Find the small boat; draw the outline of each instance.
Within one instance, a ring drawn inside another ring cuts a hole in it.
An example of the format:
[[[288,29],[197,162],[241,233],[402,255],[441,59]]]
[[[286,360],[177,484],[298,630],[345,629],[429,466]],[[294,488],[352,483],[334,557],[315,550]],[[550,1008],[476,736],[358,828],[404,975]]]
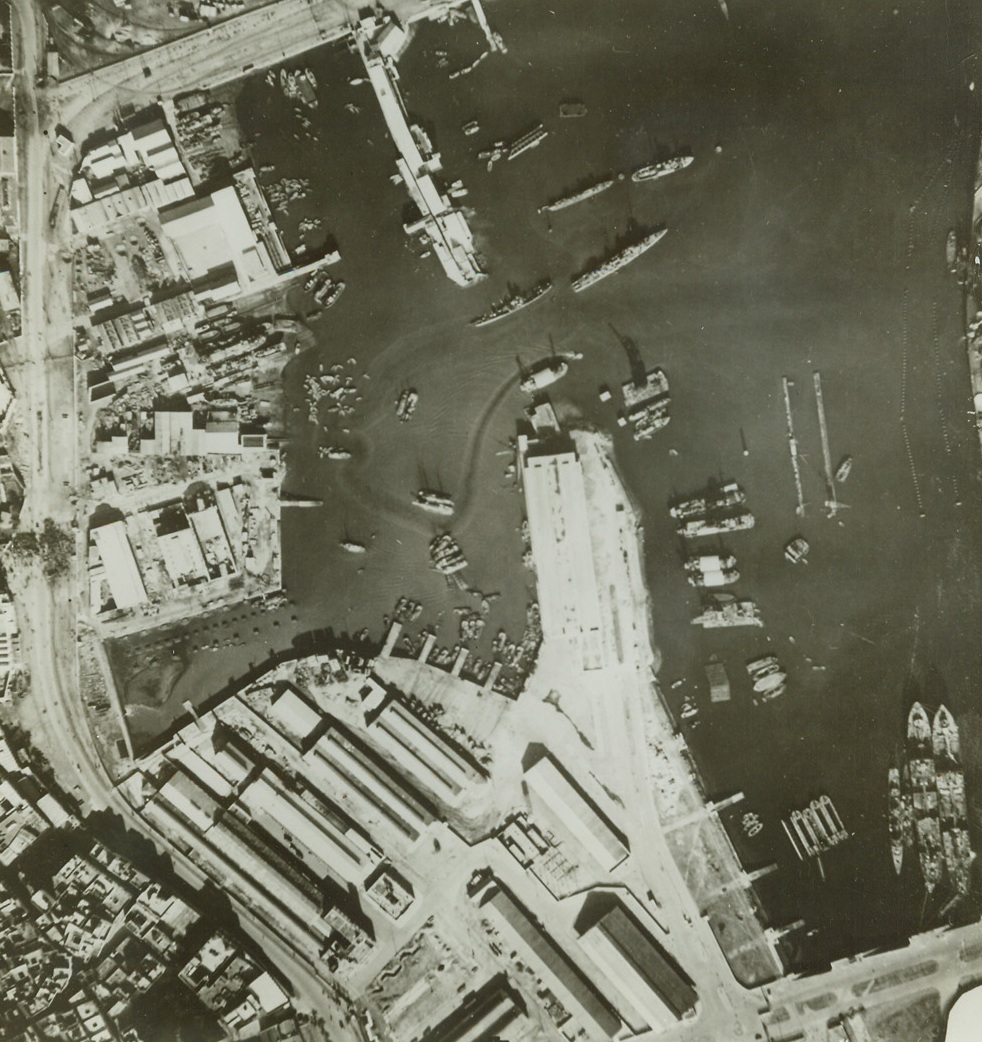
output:
[[[835,472],[835,480],[841,483],[845,482],[851,472],[853,462],[853,458],[847,454],[840,462]]]
[[[793,564],[800,563],[807,563],[806,556],[810,548],[808,542],[801,536],[793,538],[785,547],[784,552],[786,558]]]
[[[407,388],[401,392],[396,402],[396,415],[401,422],[408,422],[412,419],[418,404],[419,396],[417,391],[413,388]]]
[[[346,460],[350,459],[352,455],[350,451],[338,446],[329,446],[327,447],[322,447],[317,451],[321,458],[326,458],[332,460]]]
[[[357,554],[362,554],[366,552],[366,546],[359,542],[352,540],[344,540],[339,543],[341,548],[350,553]]]

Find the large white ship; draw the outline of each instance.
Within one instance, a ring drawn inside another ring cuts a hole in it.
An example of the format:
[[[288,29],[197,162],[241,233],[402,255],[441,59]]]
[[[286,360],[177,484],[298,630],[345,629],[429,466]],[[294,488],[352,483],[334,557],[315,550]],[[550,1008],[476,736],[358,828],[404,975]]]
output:
[[[642,182],[657,179],[671,174],[686,168],[693,163],[692,155],[679,155],[664,161],[644,166],[639,169],[632,174],[632,180],[636,182]]]
[[[666,227],[645,236],[639,241],[615,254],[607,260],[572,280],[571,285],[574,292],[581,292],[610,275],[615,273],[648,250],[661,240],[667,232]]]

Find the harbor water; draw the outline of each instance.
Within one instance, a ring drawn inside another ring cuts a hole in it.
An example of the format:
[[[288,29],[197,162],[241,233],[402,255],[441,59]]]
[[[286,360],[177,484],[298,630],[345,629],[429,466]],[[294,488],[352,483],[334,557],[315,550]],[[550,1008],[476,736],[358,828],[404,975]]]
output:
[[[406,107],[440,151],[448,182],[460,176],[489,279],[461,290],[401,230],[408,212],[392,146],[356,55],[336,45],[310,55],[320,102],[300,123],[294,105],[261,76],[245,83],[238,111],[264,179],[306,178],[306,197],[291,204],[285,227],[295,247],[304,216],[323,220],[306,238],[335,237],[347,287],[336,306],[310,322],[319,346],[296,357],[286,371],[289,491],[322,499],[324,507],[283,511],[284,579],[297,629],[367,630],[377,640],[400,595],[418,599],[444,647],[458,641],[455,607],[474,607],[480,598],[451,588],[428,564],[428,541],[447,526],[409,505],[415,488],[442,488],[458,501],[451,528],[469,559],[466,583],[492,599],[480,655],[499,628],[519,639],[532,577],[521,564],[521,497],[509,472],[509,445],[524,406],[515,356],[532,363],[554,350],[583,353],[551,395],[562,416],[614,430],[618,467],[643,515],[647,571],[664,694],[675,710],[685,696],[699,704],[698,727],[684,729],[711,796],[746,795],[725,817],[748,867],[779,866],[757,886],[774,925],[804,919],[788,950],[800,970],[937,924],[944,895],[925,900],[915,865],[894,876],[887,837],[886,774],[912,699],[949,705],[962,728],[976,843],[982,727],[977,691],[982,557],[980,453],[972,419],[960,290],[944,263],[947,229],[968,230],[979,113],[971,83],[980,18],[967,3],[730,1],[727,15],[712,0],[569,0],[561,5],[503,0],[488,5],[489,18],[509,47],[454,80],[448,74],[473,62],[486,44],[472,23],[421,26],[399,66]],[[739,480],[757,520],[753,530],[704,543],[734,553],[742,577],[734,589],[758,602],[766,627],[702,631],[691,625],[699,599],[686,582],[668,503],[714,479]],[[633,338],[647,364],[665,367],[673,395],[671,424],[644,444],[616,426],[617,388],[631,373],[618,335]],[[831,797],[851,837],[818,865],[796,859],[780,819],[823,793]],[[680,149],[693,151],[691,168],[643,185],[624,180],[594,199],[550,215],[539,206],[589,178],[629,171]],[[308,421],[303,378],[335,363],[355,374],[361,400],[350,417]],[[622,238],[664,223],[670,230],[658,245],[618,274],[575,296],[568,280]],[[833,465],[848,453],[856,462],[829,519],[812,372],[821,373]],[[481,330],[467,323],[515,286],[526,287],[548,276],[556,287],[543,301]],[[772,704],[753,706],[745,663],[775,653],[790,676],[788,692]],[[540,120],[550,132],[543,144],[488,171],[475,154],[498,140],[511,140]],[[789,377],[806,507],[797,517],[781,378]],[[716,653],[733,685],[731,702],[710,707],[704,666]],[[394,401],[409,386],[421,396],[412,423],[398,423]],[[787,563],[782,546],[797,534],[812,544],[807,566]],[[758,813],[765,828],[751,840],[739,830],[745,812]],[[583,118],[559,118],[559,103],[573,98],[586,104]],[[317,447],[343,444],[351,460],[321,460]],[[343,540],[364,542],[366,554],[345,553]],[[614,403],[597,401],[601,384],[615,388]],[[222,684],[235,665],[222,659]]]

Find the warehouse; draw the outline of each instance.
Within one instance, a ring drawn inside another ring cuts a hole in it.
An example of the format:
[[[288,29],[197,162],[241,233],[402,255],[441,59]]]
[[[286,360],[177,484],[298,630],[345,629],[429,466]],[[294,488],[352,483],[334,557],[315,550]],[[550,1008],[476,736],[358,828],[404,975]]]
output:
[[[329,785],[357,803],[366,805],[381,815],[411,840],[416,840],[432,818],[424,804],[403,788],[401,784],[375,763],[370,756],[349,737],[333,726],[331,730],[319,740],[304,758],[318,776],[326,778]]]
[[[602,668],[605,662],[600,603],[594,566],[582,467],[575,448],[566,438],[544,444],[521,435],[519,441],[523,484],[532,555],[535,564],[544,638],[568,642],[577,654],[582,670]]]
[[[450,803],[457,800],[467,786],[480,779],[479,771],[452,744],[411,711],[374,679],[370,678],[361,691],[366,724],[370,736],[386,749],[397,763],[413,775],[428,789]]]
[[[506,944],[516,949],[520,958],[530,966],[542,982],[583,1026],[589,1039],[609,1039],[620,1029],[621,1021],[580,969],[504,886],[495,881],[482,895],[480,907],[485,913],[494,913],[491,917],[496,927],[506,938]]]
[[[646,1026],[656,1030],[666,1029],[695,1010],[697,995],[690,981],[613,893],[598,893],[587,897],[575,926],[584,950],[616,989],[620,997],[615,1003],[633,1030],[639,1030]]]
[[[625,842],[584,793],[560,767],[550,754],[546,753],[526,769],[524,776],[530,795],[537,799],[584,850],[592,856],[604,872],[610,872],[628,856],[628,849]]]
[[[127,532],[125,521],[119,520],[93,529],[92,535],[104,568],[104,576],[108,585],[116,609],[131,608],[146,602],[148,597]]]
[[[493,1038],[521,1013],[505,976],[501,974],[489,981],[477,991],[468,995],[460,1007],[431,1030],[423,1035],[424,1042],[482,1042]]]

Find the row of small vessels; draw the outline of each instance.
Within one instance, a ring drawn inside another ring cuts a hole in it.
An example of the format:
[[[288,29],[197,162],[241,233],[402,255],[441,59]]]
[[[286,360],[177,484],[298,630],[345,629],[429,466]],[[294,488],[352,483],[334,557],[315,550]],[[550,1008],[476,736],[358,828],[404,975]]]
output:
[[[751,529],[755,522],[754,515],[745,508],[746,495],[737,482],[726,482],[709,486],[703,493],[677,501],[670,508],[670,514],[677,523],[677,533],[685,539]],[[729,593],[713,592],[705,596],[701,612],[692,620],[693,624],[708,628],[763,625],[757,606],[751,599],[739,599]],[[702,588],[717,588],[735,581],[740,577],[733,554],[700,554],[686,557],[685,568],[690,584]]]
[[[958,726],[951,712],[942,704],[931,719],[921,702],[914,702],[908,714],[906,757],[888,768],[888,812],[891,853],[895,870],[900,873],[906,858],[915,853],[927,893],[931,893],[946,876],[956,896],[968,893],[973,855],[968,828],[968,819]]]

